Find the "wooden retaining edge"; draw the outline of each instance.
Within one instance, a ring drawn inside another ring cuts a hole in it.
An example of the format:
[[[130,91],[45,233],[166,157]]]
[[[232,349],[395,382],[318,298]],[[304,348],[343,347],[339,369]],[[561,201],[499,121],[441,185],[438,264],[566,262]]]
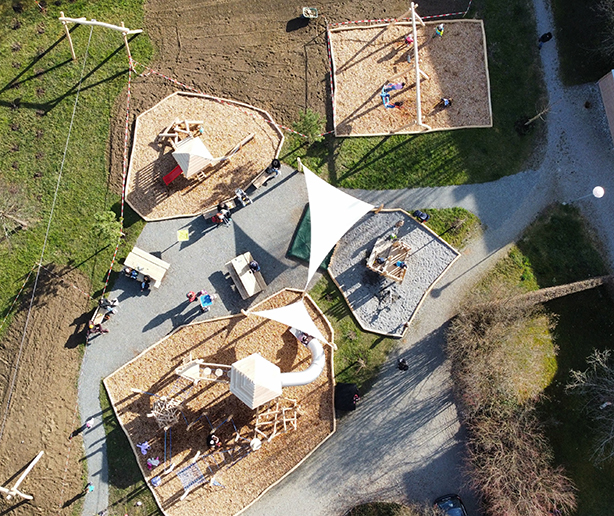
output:
[[[126,185],[125,200],[130,206],[141,218],[147,222],[170,220],[189,217],[196,217],[209,211],[213,210],[216,205],[212,205],[193,213],[185,213],[168,216],[160,218],[152,218],[145,215],[138,210],[128,199],[128,187],[132,173],[134,138],[137,133],[138,124],[141,116],[146,114],[154,109],[160,104],[175,95],[189,96],[209,99],[215,102],[221,101],[254,110],[265,116],[265,120],[269,120],[270,124],[281,138],[279,143],[276,149],[274,157],[278,158],[285,140],[285,136],[277,124],[266,110],[247,104],[214,96],[183,91],[177,91],[161,100],[153,106],[139,114],[136,119],[131,139],[132,143],[130,150],[129,168],[126,177]],[[244,190],[252,183],[249,181],[243,187]]]
[[[355,313],[353,308],[340,284],[338,283],[331,270],[330,265],[327,269],[329,276],[341,293],[347,304],[354,319],[363,330],[367,332],[388,337],[401,339],[405,336],[409,328],[411,322],[429,293],[449,269],[462,254],[451,245],[440,237],[439,235],[426,225],[422,224],[420,225],[431,233],[446,246],[454,252],[456,256],[441,273],[437,279],[432,283],[424,293],[417,305],[411,317],[405,324],[404,329],[401,334],[382,332],[366,326],[361,319],[359,319]],[[395,212],[401,212],[413,219],[413,216],[408,212],[400,208],[381,209],[377,208],[377,210],[371,210],[374,214],[384,212],[388,213]],[[329,263],[332,263],[338,248],[338,243],[334,249]]]
[[[357,23],[350,25],[335,27],[328,29],[332,32],[336,32],[355,29],[366,29],[387,27],[392,24],[395,26],[412,26],[411,20],[406,21],[398,21],[396,22],[392,21],[388,23],[381,23],[370,25],[361,25]],[[441,19],[424,21],[425,25],[438,25],[441,23],[447,24],[454,23],[482,23],[482,20],[474,19],[466,19]]]
[[[330,49],[331,67],[333,68],[330,70],[332,77],[333,91],[331,91],[333,122],[333,129],[336,133],[336,129],[337,124],[336,121],[337,117],[337,113],[335,97],[335,93],[337,90],[337,86],[335,69],[336,69],[335,55],[333,50],[333,46],[331,36],[331,31],[327,27],[327,32],[328,42]]]
[[[392,131],[384,133],[368,133],[338,134],[337,129],[336,110],[333,114],[334,135],[341,138],[346,137],[360,137],[387,136],[401,134],[419,134],[460,129],[489,128],[493,127],[492,103],[487,53],[485,30],[483,20],[463,19],[448,20],[444,23],[480,23],[483,40],[483,50],[487,84],[487,89],[489,112],[489,123],[484,125],[471,125],[455,127],[438,128],[426,130],[412,131]],[[328,30],[330,39],[330,33],[343,30],[360,29],[382,27],[386,27],[390,24],[380,24],[376,25],[353,25],[353,26],[333,28]],[[336,81],[335,64],[332,40],[331,41],[331,58],[333,66],[332,74],[335,92],[337,88]],[[441,23],[441,19],[437,21],[427,21],[424,25],[432,25]],[[399,22],[394,25],[411,25],[411,22]]]
[[[160,344],[170,337],[176,332],[185,327],[193,326],[227,319],[231,319],[245,316],[241,314],[234,314],[181,325],[176,328],[170,333],[144,350],[135,357],[124,364],[102,380],[104,386],[110,401],[113,412],[129,443],[135,457],[139,456],[135,447],[115,408],[115,401],[112,396],[106,383],[108,378],[138,359],[152,348]],[[256,498],[241,510],[234,515],[237,516],[250,507],[269,491],[293,472],[336,432],[336,423],[334,395],[333,390],[332,409],[332,431],[326,437],[292,468],[275,482],[269,486]],[[286,291],[304,294],[310,301],[314,309],[323,319],[327,327],[331,333],[331,339],[334,345],[334,329],[328,320],[325,315],[311,296],[302,290],[287,287],[268,297],[254,306],[255,308],[271,299],[280,293]],[[153,487],[147,479],[146,472],[138,459],[137,464],[140,470],[146,485],[152,494],[160,511],[163,515],[168,516],[168,514],[162,507],[162,505]],[[328,364],[333,386],[336,386],[334,371],[334,353],[336,347],[331,346],[331,359]]]

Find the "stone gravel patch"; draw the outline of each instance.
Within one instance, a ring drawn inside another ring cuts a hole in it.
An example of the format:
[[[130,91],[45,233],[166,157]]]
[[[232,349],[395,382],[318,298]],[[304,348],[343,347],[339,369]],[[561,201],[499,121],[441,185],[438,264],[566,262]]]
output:
[[[401,337],[418,308],[425,295],[446,270],[461,254],[431,231],[402,210],[381,211],[379,214],[369,213],[339,241],[329,267],[329,272],[344,294],[356,318],[365,330]],[[377,239],[389,235],[395,231],[399,240],[408,244],[412,250],[406,261],[408,268],[403,283],[398,283],[367,269],[366,262]],[[396,230],[394,225],[403,220],[403,226]]]

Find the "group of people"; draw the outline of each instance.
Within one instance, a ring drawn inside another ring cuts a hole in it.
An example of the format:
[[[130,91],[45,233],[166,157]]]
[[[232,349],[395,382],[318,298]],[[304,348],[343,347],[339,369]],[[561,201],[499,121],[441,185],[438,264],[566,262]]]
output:
[[[87,331],[87,339],[96,334],[104,334],[110,331],[102,326],[102,322],[108,321],[112,315],[116,314],[119,303],[118,299],[114,298],[110,300],[106,298],[102,298],[99,303],[99,310],[105,311],[101,322],[97,323],[93,319],[88,322]]]
[[[226,203],[219,203],[217,207],[217,212],[212,218],[212,222],[218,225],[224,223],[227,227],[232,222],[231,211]]]
[[[126,266],[123,270],[124,275],[129,278],[138,281],[139,279],[139,273],[136,269]],[[151,279],[148,275],[144,275],[140,281],[141,288],[141,292],[148,290],[150,287]]]
[[[383,104],[387,108],[400,108],[403,106],[403,102],[399,101],[392,103],[391,100],[390,93],[391,91],[400,90],[405,86],[405,83],[389,83],[384,86],[380,94]]]

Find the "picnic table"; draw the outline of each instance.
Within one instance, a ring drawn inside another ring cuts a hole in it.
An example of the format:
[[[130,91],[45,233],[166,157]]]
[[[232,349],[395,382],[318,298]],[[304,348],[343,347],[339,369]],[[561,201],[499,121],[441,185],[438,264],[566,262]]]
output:
[[[170,264],[136,247],[134,247],[124,262],[125,267],[128,267],[138,272],[137,279],[139,281],[143,281],[144,276],[149,276],[154,283],[154,287],[158,288],[166,272],[170,266]]]
[[[238,256],[232,260],[226,263],[226,267],[242,298],[246,299],[262,291],[267,286],[260,271],[252,271],[249,265],[254,259],[249,251]]]

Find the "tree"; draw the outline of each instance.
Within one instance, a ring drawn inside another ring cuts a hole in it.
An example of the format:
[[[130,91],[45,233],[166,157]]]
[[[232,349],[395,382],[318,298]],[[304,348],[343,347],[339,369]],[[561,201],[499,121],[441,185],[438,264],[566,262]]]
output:
[[[122,221],[116,219],[116,215],[111,211],[104,212],[99,212],[94,215],[93,233],[106,243],[114,240],[119,236],[123,236],[122,229]]]
[[[614,0],[602,0],[596,5],[596,9],[603,17],[606,29],[603,33],[603,38],[602,43],[599,49],[607,58],[614,58]]]
[[[587,359],[588,368],[584,371],[570,371],[571,378],[566,387],[568,391],[572,391],[585,397],[586,402],[584,408],[591,420],[595,422],[595,428],[596,436],[594,450],[593,461],[598,464],[602,463],[614,457],[614,366],[611,355],[611,350],[595,350]]]
[[[293,124],[293,129],[298,132],[307,136],[307,141],[311,144],[321,141],[323,137],[322,133],[325,125],[325,121],[321,115],[308,108],[304,111],[300,111],[299,120]]]

